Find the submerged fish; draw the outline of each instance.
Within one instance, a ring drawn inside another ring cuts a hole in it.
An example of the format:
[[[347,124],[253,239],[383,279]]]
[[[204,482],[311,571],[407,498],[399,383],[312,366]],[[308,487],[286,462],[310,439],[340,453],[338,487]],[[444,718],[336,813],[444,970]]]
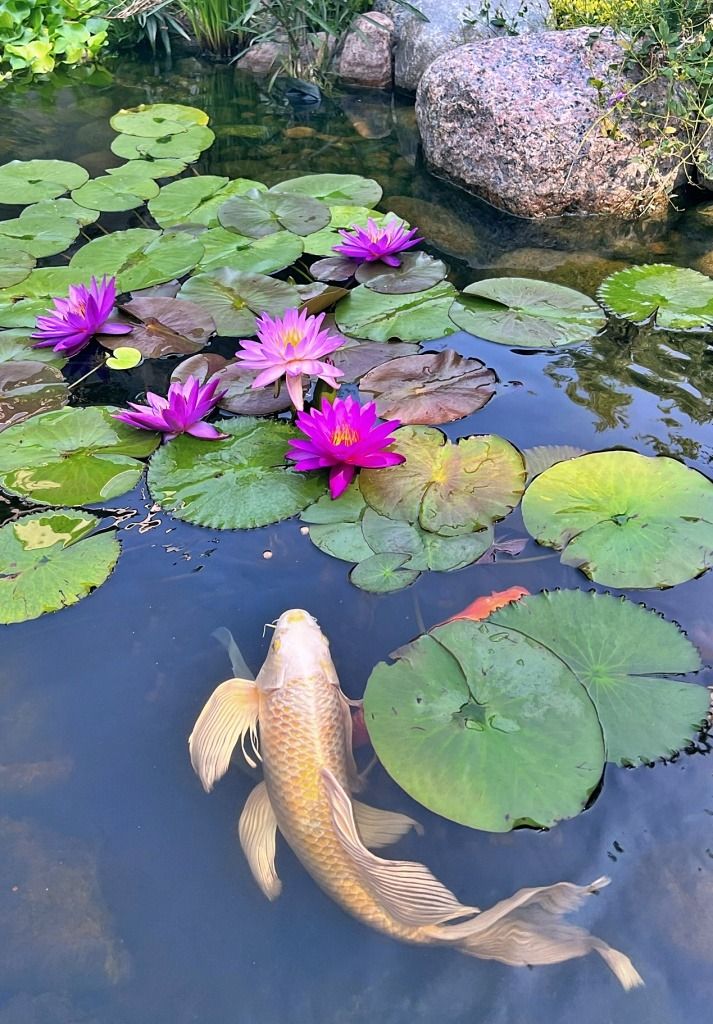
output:
[[[565,882],[545,887],[523,889],[484,912],[462,903],[420,863],[382,859],[370,851],[395,842],[417,823],[403,814],[373,808],[350,796],[361,787],[352,753],[350,703],[341,690],[326,640],[313,616],[299,609],[284,612],[277,622],[269,653],[255,681],[231,678],[216,689],[201,712],[189,740],[191,761],[207,792],[226,772],[237,743],[250,764],[263,760],[264,778],[249,796],[239,822],[240,841],[255,880],[268,898],[274,900],[282,889],[275,867],[276,834],[279,830],[316,883],[350,914],[386,934],[410,943],[449,945],[475,956],[515,965],[556,963],[597,951],[627,990],[643,983],[628,957],[582,929],[563,922],[562,916],[609,882],[603,877],[584,887]]]
[[[530,596],[530,592],[526,588],[519,586],[513,586],[505,590],[492,592],[490,595],[478,597],[460,612],[445,621],[449,622],[461,619],[469,619],[475,621],[480,621],[487,618],[491,613],[504,607],[508,604],[516,601],[525,596]],[[443,626],[446,623],[438,623]]]

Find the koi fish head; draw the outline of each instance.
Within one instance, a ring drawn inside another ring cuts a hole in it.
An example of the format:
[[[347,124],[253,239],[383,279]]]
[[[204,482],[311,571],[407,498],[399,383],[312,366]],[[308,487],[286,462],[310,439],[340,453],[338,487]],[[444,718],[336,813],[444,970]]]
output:
[[[277,621],[267,657],[256,679],[256,684],[260,690],[268,691],[280,688],[291,678],[305,678],[325,669],[336,678],[329,651],[329,644],[315,618],[303,609],[291,609],[284,612]]]

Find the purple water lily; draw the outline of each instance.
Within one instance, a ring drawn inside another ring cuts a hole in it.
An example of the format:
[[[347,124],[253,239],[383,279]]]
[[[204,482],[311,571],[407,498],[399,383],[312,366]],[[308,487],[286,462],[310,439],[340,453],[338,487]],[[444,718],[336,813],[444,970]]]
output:
[[[392,267],[399,267],[402,261],[395,255],[413,247],[424,239],[417,236],[417,228],[409,229],[400,221],[391,221],[380,228],[372,218],[368,218],[366,228],[354,227],[349,230],[341,229],[339,233],[343,240],[341,244],[333,246],[333,251],[358,262],[371,262],[380,261]]]
[[[387,449],[395,442],[390,433],[401,425],[399,420],[377,423],[376,405],[372,402],[363,406],[351,396],[344,399],[336,398],[333,403],[323,398],[320,411],[315,408],[297,415],[296,425],[306,437],[290,440],[286,457],[294,461],[298,470],[305,471],[329,468],[329,486],[332,499],[338,498],[346,489],[354,478],[357,468],[382,468],[403,463],[406,457]]]
[[[166,442],[183,433],[206,440],[218,440],[228,437],[214,426],[204,421],[204,417],[214,410],[218,403],[226,394],[225,390],[218,392],[219,379],[215,378],[203,386],[197,377],[189,376],[183,384],[176,382],[171,384],[166,398],[147,391],[147,406],[130,402],[131,409],[113,414],[114,418],[136,428],[162,432]]]
[[[36,331],[30,336],[40,339],[33,347],[40,348],[52,347],[55,352],[71,357],[83,349],[97,333],[118,335],[129,333],[132,329],[130,325],[108,322],[113,310],[116,296],[115,278],[104,276],[100,282],[93,276],[88,287],[80,284],[70,286],[68,299],[53,298],[54,310],[50,310],[47,315],[38,317],[36,323]]]

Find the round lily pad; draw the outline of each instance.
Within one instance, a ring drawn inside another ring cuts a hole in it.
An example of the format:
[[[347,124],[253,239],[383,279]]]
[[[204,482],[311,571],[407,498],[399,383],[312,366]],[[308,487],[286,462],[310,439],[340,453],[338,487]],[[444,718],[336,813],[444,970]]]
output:
[[[0,528],[0,622],[5,624],[26,621],[74,604],[107,579],[118,559],[120,552],[119,542],[113,533],[106,532],[89,536],[101,522],[95,516],[70,510],[63,509],[29,514]]]
[[[22,281],[28,276],[35,265],[35,258],[28,252],[20,248],[15,247],[11,241],[8,245],[7,240],[2,238],[1,231],[2,225],[0,222],[0,240],[3,244],[0,250],[0,288],[9,287]]]
[[[439,627],[400,650],[394,664],[379,663],[369,677],[364,700],[365,722],[375,751],[387,771],[411,796],[435,812],[466,826],[503,833],[519,825],[547,827],[582,810],[602,777],[604,758],[602,731],[593,704],[574,673],[553,653],[520,633],[489,623],[458,620]]]
[[[554,653],[578,678],[594,703],[604,734],[607,760],[624,764],[637,764],[667,757],[689,744],[696,736],[708,712],[710,695],[706,687],[665,677],[696,671],[701,667],[698,651],[674,623],[622,597],[576,590],[565,590],[525,597],[493,613],[487,621],[536,641]]]
[[[117,167],[107,169],[108,174],[119,174],[125,177],[135,177],[142,179],[151,178],[155,180],[173,177],[181,174],[186,168],[186,163],[178,158],[153,160],[149,159],[133,159]]]
[[[181,286],[178,297],[188,299],[203,307],[213,317],[219,334],[229,336],[251,336],[255,329],[256,315],[265,312],[273,316],[283,314],[287,308],[299,306],[299,295],[294,285],[260,274],[222,268],[190,278]]]
[[[104,212],[114,212],[131,210],[142,206],[144,202],[159,194],[159,185],[151,178],[140,179],[132,176],[116,174],[108,174],[90,180],[79,188],[72,191],[71,196],[74,202],[81,206]]]
[[[374,593],[388,593],[402,589],[415,581],[419,575],[418,571],[411,570],[406,567],[408,556],[394,553],[376,554],[360,562],[355,566],[350,575],[351,582],[360,589]]]
[[[8,361],[0,364],[0,431],[40,413],[61,408],[67,403],[69,396],[66,380],[58,369],[41,361]]]
[[[321,174],[312,174],[286,180],[273,186],[270,191],[296,193],[310,196],[323,202],[330,206],[350,206],[375,207],[382,197],[382,188],[376,180],[353,174],[342,174],[325,173]]]
[[[662,264],[652,264],[631,267],[608,276],[599,288],[598,297],[608,312],[640,324],[652,321],[658,327],[672,330],[707,329],[713,327],[713,280],[695,270]]]
[[[439,338],[455,333],[455,326],[448,314],[457,291],[449,282],[442,282],[424,291],[405,295],[382,295],[361,284],[339,302],[335,310],[337,326],[348,335],[381,342],[396,338],[405,341],[421,341]]]
[[[202,384],[216,377],[219,382],[219,391],[224,394],[218,403],[218,408],[238,414],[250,416],[263,416],[285,411],[291,407],[291,401],[286,388],[282,387],[276,396],[273,388],[264,388],[252,389],[252,385],[258,375],[258,371],[247,371],[239,360],[228,360],[216,354],[209,353],[193,356],[183,361],[176,367],[171,376],[171,381],[185,382],[189,376],[197,377]]]
[[[467,286],[453,304],[450,313],[453,322],[462,329],[490,341],[521,348],[555,348],[585,341],[597,334],[605,327],[606,319],[599,305],[583,293],[554,283],[521,278],[508,278],[504,277],[477,282]]]
[[[395,220],[405,224],[402,218],[391,212],[381,213],[365,206],[343,205],[333,205],[329,203],[330,209],[330,220],[328,225],[324,228],[305,237],[305,251],[315,255],[328,256],[334,256],[333,247],[340,244],[343,240],[339,233],[339,229],[347,229],[355,227],[366,227],[369,219],[373,220],[379,227],[391,221]]]
[[[71,189],[77,189],[87,181],[89,174],[85,169],[74,163],[60,160],[38,160],[16,161],[0,165],[0,204],[25,205],[45,199],[53,199],[62,195]]]
[[[327,488],[323,474],[300,474],[288,468],[285,459],[289,439],[297,436],[297,431],[283,423],[241,417],[220,422],[220,429],[229,435],[228,439],[209,443],[184,434],[159,449],[151,460],[148,477],[149,489],[155,501],[177,518],[198,525],[220,529],[247,529],[270,524],[295,515],[319,497]]]
[[[522,452],[525,462],[528,485],[537,476],[555,464],[586,454],[586,450],[578,447],[566,445],[542,445],[527,449]]]
[[[158,358],[171,355],[194,354],[204,347],[215,330],[214,321],[203,308],[185,300],[161,296],[136,299],[122,306],[122,310],[140,322],[132,327],[129,344],[147,358]],[[101,335],[98,340],[110,351],[127,345],[127,335]]]
[[[375,400],[379,416],[385,419],[396,418],[404,424],[438,424],[450,422],[472,414],[485,406],[495,393],[496,374],[480,360],[464,358],[452,350],[447,349],[437,353],[402,356],[376,366],[360,379],[359,389],[367,398]]]
[[[69,286],[87,280],[84,270],[71,267],[46,267],[35,269],[20,283],[0,291],[0,327],[34,329],[37,317],[44,314],[52,304],[51,300],[55,297],[65,297],[68,293]]]
[[[99,211],[87,209],[78,205],[71,198],[61,198],[57,199],[44,199],[28,207],[20,214],[20,218],[34,214],[43,216],[48,224],[56,218],[70,219],[75,221],[82,227],[95,222],[99,217]]]
[[[58,505],[79,505],[107,501],[132,489],[141,477],[143,465],[138,459],[149,455],[159,442],[159,436],[151,432],[136,430],[112,418],[113,408],[108,406],[70,408],[41,414],[0,433],[0,488],[32,501]]]
[[[225,267],[235,270],[264,274],[271,274],[291,266],[303,252],[302,238],[288,231],[280,231],[257,239],[235,234],[223,228],[216,228],[197,236],[204,247],[204,256],[195,272],[200,273]],[[232,237],[236,241],[231,243],[228,239]]]
[[[458,536],[444,537],[422,529],[418,525],[380,515],[370,508],[366,508],[361,521],[363,536],[373,553],[402,553],[409,556],[405,568],[417,570],[449,571],[463,568],[477,560],[492,546],[494,537],[492,526],[479,531]]]
[[[207,125],[209,118],[205,112],[197,108],[176,104],[157,103],[153,104],[142,104],[137,107],[119,110],[110,120],[111,126],[115,131],[141,137],[158,138],[185,132],[191,127]]]
[[[267,188],[262,183],[248,179],[231,180],[227,177],[211,175],[195,175],[163,186],[157,196],[149,202],[149,212],[162,227],[167,227],[186,223],[203,225],[207,227],[218,227],[218,209],[231,197],[245,193],[252,189],[259,190]]]
[[[218,208],[218,221],[224,227],[255,238],[271,234],[283,228],[299,235],[307,235],[324,227],[329,223],[330,213],[326,205],[305,195],[294,195],[287,193],[262,192],[257,189],[250,189],[243,194],[229,199]]]
[[[202,152],[210,147],[216,138],[210,127],[194,126],[181,133],[154,138],[123,134],[118,135],[111,145],[111,149],[114,154],[126,160],[141,159],[179,159],[187,164],[196,161]]]
[[[316,260],[310,267],[310,272],[317,282],[347,282],[354,276],[359,266],[359,261],[339,255]]]
[[[395,432],[393,449],[406,457],[402,465],[376,470],[363,470],[360,474],[360,486],[366,502],[382,515],[418,524],[425,530],[445,536],[454,536],[482,529],[505,517],[519,501],[524,489],[525,470],[522,456],[510,443],[495,435],[479,435],[462,439],[456,443],[450,442],[441,431],[430,427],[401,427]]]
[[[70,268],[86,268],[87,272],[98,276],[105,274],[116,276],[119,292],[134,291],[160,284],[185,275],[196,266],[203,254],[203,248],[199,240],[184,232],[165,232],[136,228],[112,233],[93,240],[77,251],[70,261]]]
[[[526,528],[537,541],[562,552],[561,563],[579,568],[593,581],[621,588],[647,588],[671,586],[693,578],[713,565],[713,484],[701,474],[668,457],[653,458],[626,451],[590,453],[552,466],[533,481],[523,499],[522,513]]]
[[[48,215],[38,203],[25,209],[18,218],[0,222],[0,245],[5,253],[20,249],[38,259],[61,253],[72,244],[79,234],[80,226],[76,219],[66,216]]]
[[[378,261],[361,263],[357,268],[355,274],[357,281],[374,291],[384,294],[407,294],[423,291],[437,284],[446,277],[447,267],[445,263],[424,252],[407,252],[400,255],[401,261],[399,267],[391,267]]]

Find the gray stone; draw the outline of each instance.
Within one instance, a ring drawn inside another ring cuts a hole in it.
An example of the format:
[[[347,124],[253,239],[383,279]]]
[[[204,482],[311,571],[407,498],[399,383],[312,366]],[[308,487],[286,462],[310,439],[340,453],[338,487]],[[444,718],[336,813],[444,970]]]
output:
[[[496,36],[509,31],[524,33],[544,28],[550,16],[550,0],[475,0],[469,5],[467,0],[417,0],[413,4],[427,20],[421,19],[411,12],[396,17],[395,87],[411,92],[415,92],[422,74],[435,59],[461,45]]]
[[[666,209],[669,195],[686,176],[675,157],[663,163],[652,150],[640,148],[646,128],[623,114],[616,139],[598,128],[602,113],[601,98],[589,81],[593,79],[609,80],[623,53],[612,31],[583,28],[499,39],[463,46],[437,59],[422,77],[416,100],[416,111],[426,162],[433,171],[504,210],[523,217],[540,218],[570,214],[609,214],[627,218]],[[621,80],[612,80],[611,89],[621,88]]]
[[[337,78],[344,85],[378,89],[391,89],[393,80],[392,38],[394,29],[394,22],[387,14],[373,11],[358,16],[344,39],[337,61]]]

